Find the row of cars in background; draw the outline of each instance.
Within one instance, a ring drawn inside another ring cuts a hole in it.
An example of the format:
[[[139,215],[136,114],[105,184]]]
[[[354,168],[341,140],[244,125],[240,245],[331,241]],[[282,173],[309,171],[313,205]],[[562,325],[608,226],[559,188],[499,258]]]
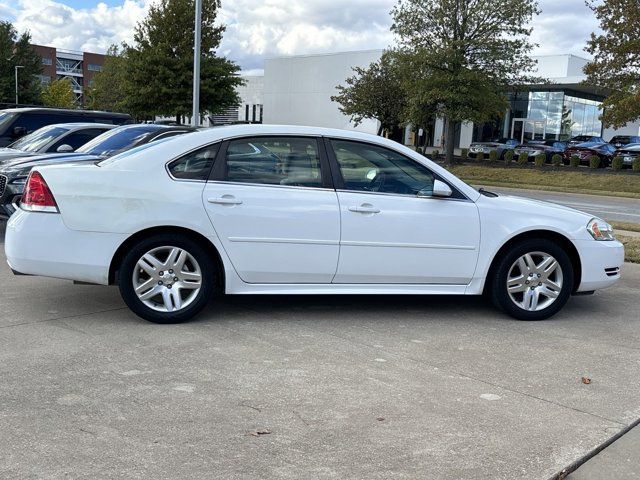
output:
[[[6,218],[15,212],[31,169],[35,166],[66,163],[96,162],[136,147],[194,131],[193,127],[156,124],[134,124],[128,115],[97,112],[62,110],[25,108],[0,111],[0,140],[8,137],[13,139],[6,147],[0,148],[0,218]],[[55,123],[43,126],[47,117],[52,122],[58,122],[62,119],[70,119],[64,123]],[[29,131],[24,125],[40,128]],[[18,120],[20,125],[11,125]]]
[[[585,135],[579,135],[564,141],[558,140],[535,140],[524,143],[514,139],[498,139],[488,142],[475,142],[471,144],[469,151],[469,158],[476,158],[481,152],[486,158],[492,151],[496,151],[497,159],[503,159],[507,151],[512,151],[515,158],[524,153],[528,155],[530,162],[539,154],[544,154],[547,162],[551,161],[553,155],[558,154],[562,155],[564,164],[569,164],[571,156],[577,156],[582,164],[589,164],[590,157],[596,155],[601,159],[600,166],[604,168],[611,166],[612,160],[619,155],[623,160],[623,166],[630,168],[636,158],[640,158],[640,136],[617,135],[607,142],[601,137]]]

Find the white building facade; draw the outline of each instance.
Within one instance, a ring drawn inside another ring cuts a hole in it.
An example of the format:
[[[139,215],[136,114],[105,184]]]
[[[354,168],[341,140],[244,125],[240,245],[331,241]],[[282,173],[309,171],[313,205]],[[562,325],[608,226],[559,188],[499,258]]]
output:
[[[475,125],[469,122],[459,126],[456,132],[456,147],[466,148],[474,141],[484,141],[496,138],[516,138],[522,141],[537,139],[562,139],[581,134],[602,136],[607,140],[616,134],[639,135],[640,123],[631,124],[621,129],[603,129],[599,116],[602,112],[600,106],[606,93],[595,87],[583,85],[584,76],[583,69],[588,60],[574,55],[551,55],[534,57],[538,62],[536,76],[547,78],[551,83],[533,86],[525,92],[515,92],[509,95],[509,107],[501,119],[482,125]],[[345,79],[353,75],[353,67],[366,67],[380,59],[383,50],[361,51],[273,58],[265,61],[262,99],[256,90],[260,88],[257,79],[242,95],[243,103],[238,112],[240,121],[247,121],[247,115],[252,119],[252,107],[246,108],[263,100],[263,123],[305,125],[356,130],[376,134],[380,123],[373,120],[366,120],[358,126],[340,112],[339,105],[330,98],[338,93],[336,86],[345,84]],[[432,123],[423,128],[419,143],[426,146],[441,147],[444,139],[442,119],[434,118]],[[415,135],[407,132],[404,143],[416,143]]]

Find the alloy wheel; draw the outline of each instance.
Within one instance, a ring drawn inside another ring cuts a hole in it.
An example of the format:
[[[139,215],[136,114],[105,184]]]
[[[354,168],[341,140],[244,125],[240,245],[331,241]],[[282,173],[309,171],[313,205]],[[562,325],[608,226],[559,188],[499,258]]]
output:
[[[193,256],[186,250],[178,247],[168,246],[161,246],[153,249],[144,254],[138,261],[133,272],[132,280],[135,293],[140,301],[153,310],[161,312],[176,312],[182,310],[195,301],[202,287],[202,274],[200,266]]]
[[[510,268],[507,276],[506,285],[508,294],[512,302],[521,309],[534,312],[542,310],[554,303],[562,291],[563,281],[563,273],[559,262],[552,256],[544,252],[534,251],[523,255],[516,260]]]

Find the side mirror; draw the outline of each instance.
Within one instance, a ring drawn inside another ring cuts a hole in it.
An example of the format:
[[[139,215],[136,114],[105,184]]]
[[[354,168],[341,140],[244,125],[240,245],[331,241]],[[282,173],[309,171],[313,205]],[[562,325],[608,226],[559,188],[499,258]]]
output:
[[[437,179],[434,181],[432,197],[439,197],[443,198],[450,197],[453,193],[449,185]]]
[[[56,152],[61,153],[65,153],[72,152],[74,151],[73,147],[67,144],[61,144],[56,150]]]
[[[15,138],[18,138],[23,136],[27,134],[27,130],[25,127],[17,126],[13,128],[12,136]]]
[[[426,188],[418,192],[417,196],[423,198],[435,198],[433,197],[443,198],[450,197],[453,193],[450,187],[445,183],[439,180],[435,180],[432,188]]]

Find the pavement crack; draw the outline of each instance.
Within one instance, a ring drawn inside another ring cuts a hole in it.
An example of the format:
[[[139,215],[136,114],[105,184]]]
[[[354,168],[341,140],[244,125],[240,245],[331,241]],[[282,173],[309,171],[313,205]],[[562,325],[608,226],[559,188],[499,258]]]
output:
[[[128,307],[119,307],[115,308],[83,313],[52,318],[32,321],[23,322],[0,326],[0,329],[4,329],[21,326],[28,325],[32,325],[36,324],[56,321],[76,318],[86,316],[117,311],[124,310]]]
[[[447,368],[447,366],[442,364],[435,364],[431,363],[382,348],[376,349],[381,352],[383,351],[391,357],[399,358],[432,368],[436,367],[443,372],[447,372],[465,378],[509,392],[521,395],[550,404],[594,417],[624,427],[628,426],[625,423],[574,407],[541,397],[506,386],[502,385],[477,377]],[[317,332],[333,336],[347,342],[361,345],[373,349],[375,345],[343,337],[334,333],[318,330],[308,327]],[[372,332],[379,333],[374,330],[364,326]]]

